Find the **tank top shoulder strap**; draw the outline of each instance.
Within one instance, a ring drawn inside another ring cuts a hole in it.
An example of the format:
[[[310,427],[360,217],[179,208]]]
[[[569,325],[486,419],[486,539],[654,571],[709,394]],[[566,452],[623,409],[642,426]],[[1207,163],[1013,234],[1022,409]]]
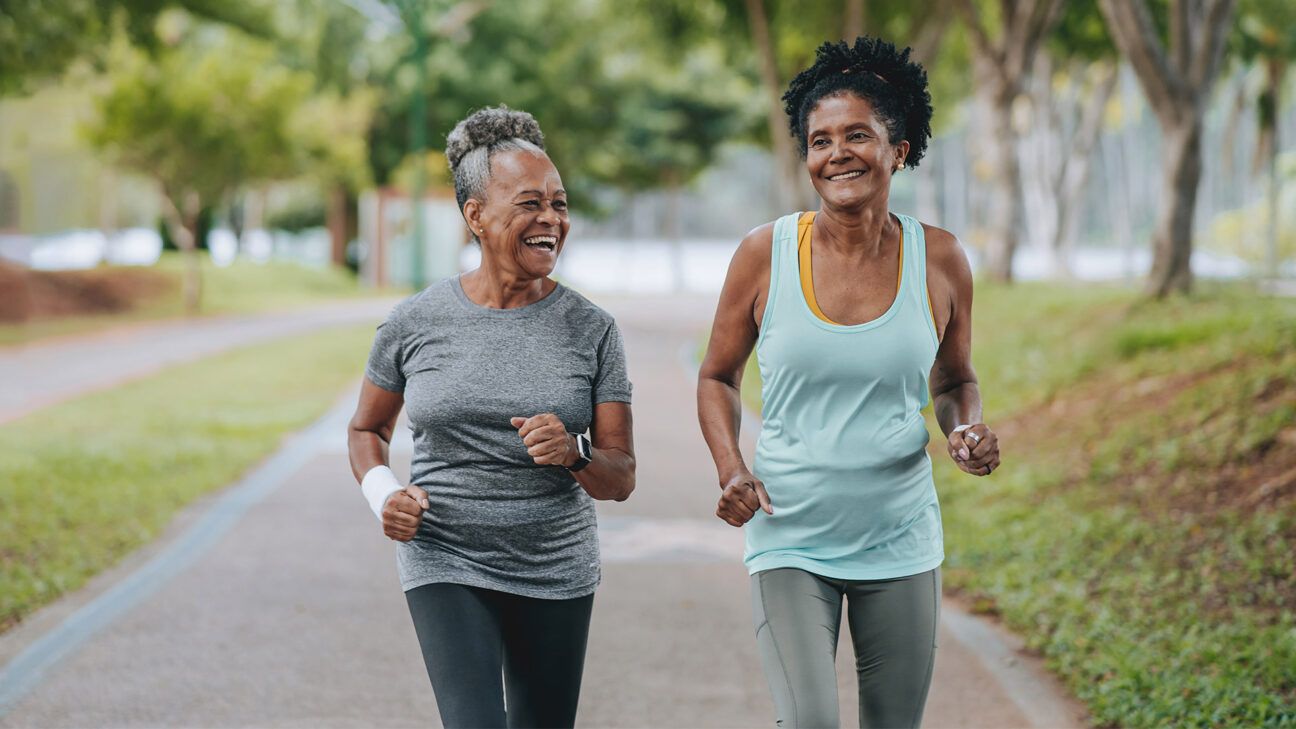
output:
[[[903,229],[905,271],[903,277],[905,290],[903,294],[908,302],[914,305],[926,323],[934,344],[939,347],[927,283],[927,262],[925,236],[922,224],[913,217],[897,213]]]
[[[794,286],[798,295],[800,287],[797,253],[797,241],[798,223],[801,213],[797,212],[780,217],[775,221],[771,253],[769,286],[765,308],[759,330],[758,341],[774,320],[776,309],[787,304],[791,297],[783,290]]]

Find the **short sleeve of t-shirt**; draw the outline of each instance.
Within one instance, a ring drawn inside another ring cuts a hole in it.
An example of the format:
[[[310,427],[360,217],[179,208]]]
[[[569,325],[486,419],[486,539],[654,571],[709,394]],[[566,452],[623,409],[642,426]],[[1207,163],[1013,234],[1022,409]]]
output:
[[[626,362],[622,338],[617,325],[611,323],[598,348],[598,368],[593,387],[593,400],[595,404],[605,402],[631,402],[631,386],[626,369]]]
[[[400,307],[391,313],[386,321],[379,325],[371,350],[365,372],[367,378],[383,389],[393,392],[403,393],[405,389],[405,378],[403,369],[404,357],[404,340],[401,323],[399,319]]]

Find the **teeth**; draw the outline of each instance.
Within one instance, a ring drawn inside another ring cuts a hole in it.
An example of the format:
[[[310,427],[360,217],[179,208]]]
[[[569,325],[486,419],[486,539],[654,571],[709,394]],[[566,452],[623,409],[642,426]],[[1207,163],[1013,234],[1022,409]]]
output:
[[[860,176],[864,173],[860,171],[853,171],[829,177],[829,181],[837,181],[849,179]]]
[[[557,238],[553,236],[535,236],[523,240],[526,245],[546,245],[550,247],[556,246]]]

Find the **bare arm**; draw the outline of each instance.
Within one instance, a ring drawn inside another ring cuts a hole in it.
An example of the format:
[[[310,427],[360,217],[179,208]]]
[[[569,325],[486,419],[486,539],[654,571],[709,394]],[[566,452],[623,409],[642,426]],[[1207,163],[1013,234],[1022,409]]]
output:
[[[607,402],[596,404],[591,428],[592,462],[573,476],[594,499],[622,501],[628,498],[635,488],[635,473],[636,463],[634,454],[631,407],[628,403],[616,402]]]
[[[740,526],[752,517],[758,507],[772,513],[764,486],[751,473],[740,452],[739,437],[742,409],[740,393],[744,368],[759,336],[758,321],[763,314],[768,286],[772,240],[772,224],[755,229],[742,241],[731,263],[719,301],[706,354],[700,367],[697,394],[699,423],[716,467],[720,486],[724,490],[716,515],[735,526]]]
[[[348,426],[348,452],[351,468],[357,482],[361,481],[366,473],[375,466],[389,465],[389,447],[396,422],[403,405],[403,394],[391,392],[381,388],[365,377],[356,411]]]
[[[353,474],[358,482],[365,483],[365,477],[373,468],[389,465],[389,447],[397,418],[403,405],[403,394],[387,391],[366,378],[363,382],[357,410],[348,426],[348,454]],[[393,540],[407,542],[414,537],[422,521],[422,513],[428,506],[427,496],[420,487],[396,483],[387,469],[383,469],[392,491],[379,485],[371,505],[375,510],[386,535]]]
[[[595,499],[624,501],[635,489],[635,463],[630,404],[621,402],[605,402],[595,405],[591,431],[592,460],[586,467],[572,474],[579,484]],[[579,455],[574,437],[554,413],[543,413],[529,417],[513,417],[511,423],[518,431],[536,464],[569,467],[577,461]]]
[[[944,230],[928,227],[927,234],[929,261],[933,274],[929,288],[933,298],[932,305],[938,319],[945,322],[939,348],[929,379],[934,411],[939,424],[948,441],[950,455],[963,471],[977,475],[986,475],[999,464],[998,438],[983,422],[982,401],[971,355],[973,282],[969,263],[956,238]],[[962,425],[974,426],[956,433],[955,429]]]

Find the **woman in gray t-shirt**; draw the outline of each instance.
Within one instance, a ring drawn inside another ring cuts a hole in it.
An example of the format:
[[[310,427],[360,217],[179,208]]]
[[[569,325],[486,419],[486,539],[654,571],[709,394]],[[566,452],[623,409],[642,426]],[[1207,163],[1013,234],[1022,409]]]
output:
[[[612,317],[579,294],[549,279],[569,229],[566,196],[557,170],[545,154],[540,129],[530,114],[498,108],[480,110],[461,122],[446,140],[460,210],[483,254],[479,269],[436,283],[398,305],[377,331],[355,417],[348,428],[351,466],[386,535],[398,543],[399,571],[444,726],[573,726],[593,598],[600,574],[593,499],[625,500],[635,485],[629,384],[620,334]],[[388,466],[388,445],[401,407],[406,407],[414,438],[410,485],[399,484]]]

